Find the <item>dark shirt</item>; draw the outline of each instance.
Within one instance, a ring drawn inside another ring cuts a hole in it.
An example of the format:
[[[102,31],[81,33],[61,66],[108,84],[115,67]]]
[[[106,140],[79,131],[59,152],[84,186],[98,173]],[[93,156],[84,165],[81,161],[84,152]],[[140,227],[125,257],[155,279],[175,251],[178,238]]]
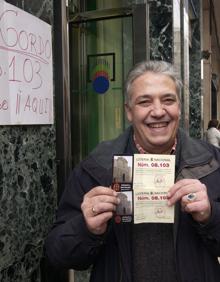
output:
[[[132,242],[133,250],[133,281],[136,282],[177,282],[176,274],[176,270],[174,256],[173,233],[173,224],[159,223],[146,223],[144,224],[135,224],[133,227],[133,238]]]

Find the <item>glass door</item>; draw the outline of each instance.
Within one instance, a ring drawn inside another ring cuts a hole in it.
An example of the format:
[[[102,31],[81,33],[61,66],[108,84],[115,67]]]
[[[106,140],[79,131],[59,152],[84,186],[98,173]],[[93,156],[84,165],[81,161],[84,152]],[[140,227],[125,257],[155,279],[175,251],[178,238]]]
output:
[[[81,17],[77,21],[73,21],[69,26],[70,42],[70,64],[71,114],[73,165],[77,163],[84,157],[101,141],[114,138],[120,134],[126,128],[126,121],[124,113],[124,101],[123,84],[128,71],[133,64],[132,21],[132,16],[120,17],[112,17],[105,13],[105,18],[97,18],[90,13],[91,20],[86,20]]]

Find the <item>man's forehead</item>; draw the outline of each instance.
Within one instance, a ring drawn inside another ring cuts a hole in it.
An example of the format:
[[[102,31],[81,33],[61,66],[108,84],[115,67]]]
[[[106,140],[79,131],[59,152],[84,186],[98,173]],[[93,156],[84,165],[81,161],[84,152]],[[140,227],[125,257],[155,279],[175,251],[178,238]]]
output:
[[[164,98],[169,97],[178,97],[177,93],[175,92],[171,92],[157,93],[159,94],[155,93],[149,93],[151,92],[144,94],[138,96],[138,98],[144,98],[142,99],[147,98],[151,98],[162,97],[160,98],[166,97]]]
[[[155,78],[166,79],[171,80],[169,79],[173,80],[173,79],[169,74],[156,72],[151,71],[147,71],[138,76],[137,77],[134,81],[139,78],[143,78],[143,76],[146,80],[150,80],[154,77]]]

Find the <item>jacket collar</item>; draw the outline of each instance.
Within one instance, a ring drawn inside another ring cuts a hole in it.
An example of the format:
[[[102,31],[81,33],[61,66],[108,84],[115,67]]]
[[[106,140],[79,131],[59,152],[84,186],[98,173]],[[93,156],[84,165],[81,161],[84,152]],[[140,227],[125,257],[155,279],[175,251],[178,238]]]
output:
[[[179,129],[178,134],[178,139],[176,155],[176,180],[183,178],[200,179],[208,175],[219,168],[219,164],[217,160],[213,157],[214,153],[213,147],[204,142],[200,140],[197,140],[188,136],[183,130]]]
[[[185,164],[183,165],[191,166],[200,165],[208,162],[213,158],[213,154],[208,150],[207,151],[207,146],[201,141],[190,137],[181,129],[178,130],[177,145],[177,150],[176,154],[178,158],[179,159]]]
[[[94,158],[99,165],[106,169],[108,169],[112,167],[112,160],[113,156],[119,154],[123,154],[125,151],[129,138],[133,131],[131,126],[130,126],[120,135],[115,139],[113,140],[101,142],[91,153],[91,158]]]

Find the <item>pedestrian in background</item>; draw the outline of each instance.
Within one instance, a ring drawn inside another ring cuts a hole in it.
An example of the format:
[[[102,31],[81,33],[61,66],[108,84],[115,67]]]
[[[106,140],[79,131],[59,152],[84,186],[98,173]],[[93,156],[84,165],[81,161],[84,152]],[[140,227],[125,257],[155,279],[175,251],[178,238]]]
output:
[[[206,134],[206,141],[211,144],[217,147],[220,147],[220,136],[219,125],[219,121],[217,119],[213,119],[211,120],[210,120],[208,124],[208,128]]]

